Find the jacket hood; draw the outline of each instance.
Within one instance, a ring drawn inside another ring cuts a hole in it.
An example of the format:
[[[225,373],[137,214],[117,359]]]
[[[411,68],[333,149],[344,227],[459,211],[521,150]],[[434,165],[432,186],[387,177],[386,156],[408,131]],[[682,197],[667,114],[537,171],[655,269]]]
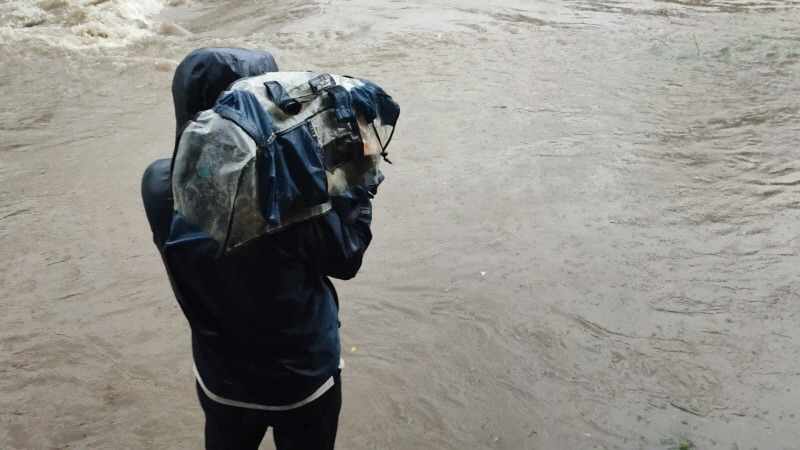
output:
[[[272,55],[266,51],[229,48],[201,48],[191,52],[177,67],[173,78],[172,89],[176,121],[176,140],[185,125],[199,112],[213,107],[218,97],[230,84],[239,79],[278,70],[277,65]]]

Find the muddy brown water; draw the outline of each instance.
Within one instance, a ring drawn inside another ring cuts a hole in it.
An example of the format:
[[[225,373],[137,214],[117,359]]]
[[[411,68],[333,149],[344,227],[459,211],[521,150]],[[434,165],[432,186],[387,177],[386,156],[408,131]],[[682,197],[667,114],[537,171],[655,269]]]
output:
[[[800,3],[789,1],[478,1],[205,1],[37,2],[13,0],[0,6],[0,155],[0,448],[201,448],[203,417],[195,396],[187,325],[175,302],[149,234],[138,192],[141,173],[150,161],[170,155],[174,127],[169,87],[174,66],[193,48],[218,44],[272,50],[282,69],[307,69],[360,76],[382,85],[403,107],[383,185],[375,202],[374,239],[357,279],[336,283],[341,299],[344,399],[338,443],[341,449],[668,449],[690,441],[699,449],[800,449],[800,284],[797,277],[800,168],[796,152],[800,135]]]

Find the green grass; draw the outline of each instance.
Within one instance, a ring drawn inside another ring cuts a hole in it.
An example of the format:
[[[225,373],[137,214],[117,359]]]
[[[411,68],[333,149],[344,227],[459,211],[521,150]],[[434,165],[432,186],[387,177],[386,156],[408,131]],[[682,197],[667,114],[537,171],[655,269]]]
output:
[[[678,440],[671,439],[667,440],[661,442],[665,447],[666,450],[697,450],[697,448],[691,440],[685,438],[681,438]]]

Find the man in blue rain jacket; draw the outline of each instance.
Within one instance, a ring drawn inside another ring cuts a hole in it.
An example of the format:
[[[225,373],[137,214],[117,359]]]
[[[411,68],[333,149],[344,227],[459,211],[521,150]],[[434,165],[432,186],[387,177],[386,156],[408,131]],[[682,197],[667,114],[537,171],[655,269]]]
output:
[[[342,195],[331,198],[332,210],[326,214],[262,238],[220,259],[214,258],[215,242],[200,232],[197,239],[170,240],[170,234],[192,237],[192,230],[170,230],[173,214],[170,158],[151,163],[142,179],[142,196],[155,243],[160,252],[177,299],[191,327],[194,365],[200,403],[206,415],[205,436],[207,449],[256,449],[271,425],[277,449],[333,449],[341,405],[340,348],[338,329],[338,298],[329,277],[348,279],[356,275],[371,237],[371,194],[368,187],[353,188]],[[278,69],[269,53],[236,49],[211,48],[195,50],[177,67],[172,86],[178,136],[188,121],[201,111],[212,107],[218,95],[237,79]]]

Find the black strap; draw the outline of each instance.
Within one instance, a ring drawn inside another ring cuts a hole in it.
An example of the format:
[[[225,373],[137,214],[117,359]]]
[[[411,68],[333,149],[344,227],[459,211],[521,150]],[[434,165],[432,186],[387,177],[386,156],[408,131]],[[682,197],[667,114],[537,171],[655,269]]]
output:
[[[277,104],[282,111],[288,115],[295,115],[299,113],[302,108],[302,104],[294,98],[290,97],[281,84],[275,81],[268,81],[264,83],[267,91],[267,94],[273,102]]]

